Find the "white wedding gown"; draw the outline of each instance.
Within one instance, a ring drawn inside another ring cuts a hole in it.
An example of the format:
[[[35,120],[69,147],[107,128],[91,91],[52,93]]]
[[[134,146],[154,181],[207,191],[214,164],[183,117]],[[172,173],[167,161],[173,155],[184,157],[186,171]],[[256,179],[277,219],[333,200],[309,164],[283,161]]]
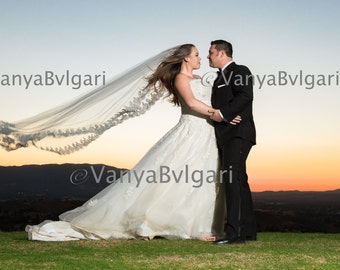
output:
[[[28,225],[26,229],[30,240],[53,241],[60,241],[84,239],[140,239],[151,239],[157,236],[173,239],[194,239],[211,236],[216,230],[220,230],[223,222],[223,215],[216,215],[215,208],[216,195],[219,189],[218,164],[218,155],[212,123],[208,119],[198,115],[181,102],[182,114],[177,125],[158,141],[129,173],[97,194],[83,205],[60,215],[60,221],[45,221],[38,225]],[[200,78],[191,81],[192,90],[196,98],[210,105],[211,87],[202,85]],[[214,214],[221,221],[214,220]],[[222,207],[217,211],[223,211]]]

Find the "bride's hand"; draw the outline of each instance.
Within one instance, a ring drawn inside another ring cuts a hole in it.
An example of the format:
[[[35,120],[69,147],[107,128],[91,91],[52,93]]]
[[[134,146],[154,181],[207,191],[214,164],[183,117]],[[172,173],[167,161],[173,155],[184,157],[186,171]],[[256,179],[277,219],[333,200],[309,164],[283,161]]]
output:
[[[208,109],[208,113],[212,115],[216,112],[215,111],[212,107],[211,109]]]

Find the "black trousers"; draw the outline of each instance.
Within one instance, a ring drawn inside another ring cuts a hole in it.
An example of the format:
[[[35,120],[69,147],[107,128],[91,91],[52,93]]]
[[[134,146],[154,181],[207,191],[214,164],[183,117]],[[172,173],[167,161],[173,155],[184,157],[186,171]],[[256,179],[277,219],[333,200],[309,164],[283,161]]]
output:
[[[252,196],[248,182],[248,177],[246,171],[246,160],[253,144],[249,141],[238,138],[234,138],[222,146],[219,150],[221,159],[223,174],[223,179],[225,186],[226,197],[227,221],[225,228],[225,237],[230,239],[239,238],[245,240],[246,238],[251,239],[256,239],[256,224],[253,206]]]

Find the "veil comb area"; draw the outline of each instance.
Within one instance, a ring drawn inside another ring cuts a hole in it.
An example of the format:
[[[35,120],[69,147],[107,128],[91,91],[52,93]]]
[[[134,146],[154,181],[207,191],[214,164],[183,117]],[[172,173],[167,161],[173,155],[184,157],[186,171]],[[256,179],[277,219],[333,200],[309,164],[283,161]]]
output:
[[[24,147],[34,146],[42,150],[53,152],[62,155],[70,154],[83,148],[95,140],[107,130],[129,119],[143,114],[160,99],[165,96],[166,92],[165,90],[157,92],[145,89],[146,82],[145,78],[150,75],[153,71],[163,59],[178,47],[173,47],[158,54],[144,61],[112,79],[105,85],[96,88],[71,101],[26,119],[17,122],[11,123],[0,121],[0,146],[6,150],[11,151]]]

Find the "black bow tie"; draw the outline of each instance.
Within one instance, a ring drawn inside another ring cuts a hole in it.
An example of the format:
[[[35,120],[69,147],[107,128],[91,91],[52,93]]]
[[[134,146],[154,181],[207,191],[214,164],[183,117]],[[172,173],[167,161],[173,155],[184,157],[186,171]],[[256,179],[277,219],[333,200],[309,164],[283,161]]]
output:
[[[220,68],[217,72],[217,78],[220,78],[222,73]]]

